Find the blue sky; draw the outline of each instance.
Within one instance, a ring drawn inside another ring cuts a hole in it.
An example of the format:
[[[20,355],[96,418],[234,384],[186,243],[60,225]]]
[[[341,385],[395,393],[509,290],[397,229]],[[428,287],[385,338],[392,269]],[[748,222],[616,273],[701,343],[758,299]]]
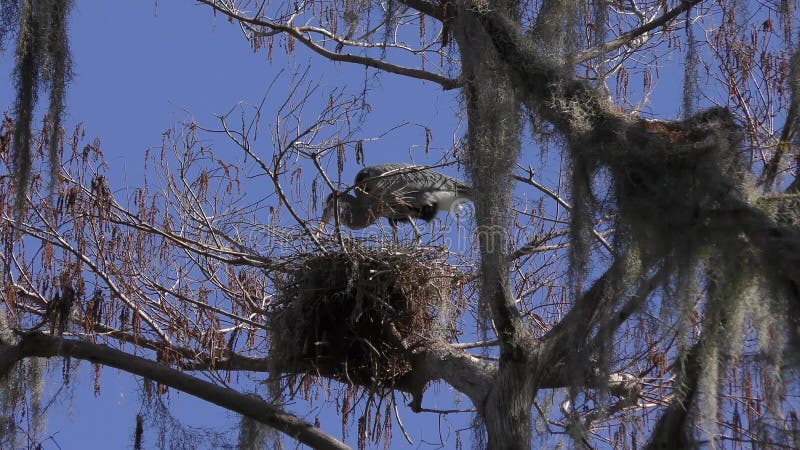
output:
[[[141,164],[135,157],[148,147],[160,145],[161,133],[177,122],[193,118],[202,124],[216,124],[213,115],[225,113],[239,102],[257,103],[279,71],[287,66],[301,68],[310,63],[317,64],[310,77],[322,83],[322,92],[329,88],[345,86],[355,93],[363,87],[365,76],[369,76],[370,102],[373,111],[365,128],[366,132],[379,132],[406,121],[428,125],[444,123],[447,127],[436,127],[443,132],[438,138],[439,145],[446,146],[453,142],[449,133],[455,123],[456,93],[443,91],[435,85],[393,76],[373,77],[360,67],[328,63],[301,50],[288,60],[280,49],[273,51],[273,63],[268,62],[265,50],[254,54],[236,26],[212,14],[208,8],[189,2],[112,2],[97,0],[78,0],[70,19],[70,34],[75,76],[68,93],[67,124],[83,122],[89,134],[99,136],[110,164],[120,160],[127,166],[131,181],[135,181]],[[413,145],[419,145],[425,134],[404,132],[390,142],[391,148],[367,149],[368,159],[380,159],[378,155],[385,152],[401,152]],[[10,51],[2,55],[0,68],[5,80],[10,80]],[[12,90],[0,90],[0,98],[6,106],[11,103]]]

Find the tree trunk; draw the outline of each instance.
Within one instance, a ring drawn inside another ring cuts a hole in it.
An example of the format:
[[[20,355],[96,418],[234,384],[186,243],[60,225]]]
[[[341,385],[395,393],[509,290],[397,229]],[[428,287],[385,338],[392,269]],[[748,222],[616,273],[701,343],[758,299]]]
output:
[[[488,437],[487,448],[492,449],[512,449],[529,450],[531,446],[531,435],[532,423],[531,406],[535,393],[527,364],[515,361],[504,366],[500,371],[482,409],[483,416]]]
[[[456,13],[453,32],[460,49],[468,119],[467,145],[465,164],[472,178],[478,237],[481,254],[480,270],[481,276],[479,317],[486,332],[491,324],[500,343],[500,367],[492,387],[482,405],[476,405],[484,421],[488,437],[487,448],[508,449],[529,449],[531,444],[531,404],[534,390],[532,385],[528,363],[531,340],[526,334],[510,288],[507,240],[512,184],[512,173],[520,148],[521,113],[519,100],[504,64],[498,56],[491,39],[470,9],[464,7]],[[495,2],[493,7],[515,10],[514,0]]]

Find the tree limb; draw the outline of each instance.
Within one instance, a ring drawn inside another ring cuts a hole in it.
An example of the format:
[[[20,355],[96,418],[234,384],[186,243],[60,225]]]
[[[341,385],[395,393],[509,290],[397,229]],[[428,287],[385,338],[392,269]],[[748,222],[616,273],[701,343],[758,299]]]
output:
[[[593,47],[580,52],[576,55],[574,61],[578,63],[584,62],[599,56],[628,44],[636,38],[654,29],[665,25],[687,10],[700,3],[703,0],[691,0],[684,1],[678,6],[669,11],[660,17],[622,34],[618,37],[599,46]]]
[[[422,387],[429,382],[442,379],[460,392],[468,396],[474,405],[478,405],[483,401],[491,386],[493,378],[497,371],[497,367],[482,361],[463,350],[458,349],[448,344],[439,344],[430,346],[418,359],[415,368],[409,379],[410,384]]]
[[[685,358],[681,360],[683,368],[679,370],[680,376],[675,380],[676,394],[673,400],[657,422],[646,449],[651,450],[671,448],[695,448],[691,435],[687,428],[691,407],[697,394],[701,367],[699,359],[702,345],[702,340],[693,346],[687,353]]]
[[[15,346],[0,342],[0,376],[8,372],[16,362],[29,357],[70,357],[119,369],[126,372],[147,378],[251,418],[282,432],[304,444],[317,449],[350,449],[345,444],[335,439],[296,416],[289,414],[262,400],[194,377],[157,363],[107,346],[53,336],[37,332],[22,334],[19,342]]]
[[[328,50],[315,42],[304,34],[296,27],[289,25],[247,17],[225,8],[213,0],[197,0],[221,13],[244,24],[270,29],[274,32],[285,33],[300,42],[314,52],[332,61],[352,63],[375,68],[388,72],[413,78],[434,82],[442,86],[445,91],[461,87],[461,80],[453,79],[423,70],[392,64],[379,59],[355,55],[347,53],[339,53]],[[420,2],[413,3],[420,3],[420,7],[425,6]]]
[[[420,12],[430,17],[434,18],[438,20],[443,20],[442,9],[435,3],[422,0],[400,0],[400,2],[411,8]]]

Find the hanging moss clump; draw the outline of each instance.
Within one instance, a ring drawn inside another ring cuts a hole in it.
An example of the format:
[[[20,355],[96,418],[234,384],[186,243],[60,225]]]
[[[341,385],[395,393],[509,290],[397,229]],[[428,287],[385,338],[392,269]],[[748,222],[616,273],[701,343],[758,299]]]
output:
[[[756,206],[763,211],[773,220],[778,224],[785,225],[800,226],[800,194],[776,194],[763,196],[756,201]]]
[[[279,288],[280,301],[268,320],[271,337],[270,359],[276,370],[285,373],[309,373],[371,388],[391,387],[398,388],[397,381],[412,371],[414,357],[436,340],[455,337],[454,313],[443,317],[438,311],[451,311],[457,308],[440,308],[441,304],[451,301],[453,289],[462,277],[459,271],[448,265],[442,252],[428,249],[411,249],[393,250],[358,248],[350,251],[309,256]]]
[[[703,248],[708,236],[714,236],[706,229],[709,212],[734,208],[747,202],[749,194],[745,175],[747,171],[740,153],[741,134],[729,111],[718,108],[699,113],[679,122],[643,121],[641,127],[631,127],[627,137],[633,150],[618,151],[616,155],[609,155],[609,166],[614,180],[615,194],[621,220],[632,237],[659,255],[667,254],[670,248],[681,242],[692,248]]]

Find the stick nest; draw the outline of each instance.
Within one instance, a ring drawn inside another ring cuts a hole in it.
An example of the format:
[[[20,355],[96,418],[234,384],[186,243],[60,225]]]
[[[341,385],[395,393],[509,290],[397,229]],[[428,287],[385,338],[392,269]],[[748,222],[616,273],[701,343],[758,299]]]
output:
[[[373,249],[357,248],[348,253],[332,253],[308,256],[279,288],[280,301],[268,320],[272,338],[270,356],[279,371],[287,373],[310,373],[372,388],[394,386],[396,379],[410,373],[413,368],[414,357],[436,340],[449,339],[456,337],[455,317],[457,308],[453,306],[453,291],[463,279],[463,274],[446,262],[446,252],[428,249]]]

